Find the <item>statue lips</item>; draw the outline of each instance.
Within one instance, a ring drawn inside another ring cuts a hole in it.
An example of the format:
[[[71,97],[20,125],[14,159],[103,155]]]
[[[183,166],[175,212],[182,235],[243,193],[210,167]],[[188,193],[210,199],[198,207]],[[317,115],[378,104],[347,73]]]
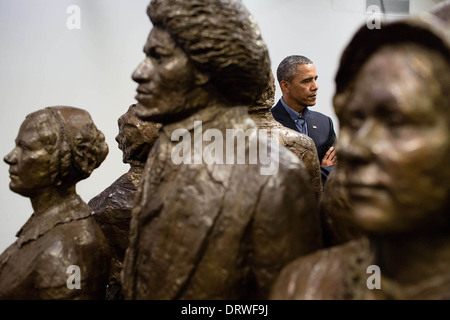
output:
[[[369,199],[377,196],[377,194],[388,192],[388,178],[373,167],[363,170],[354,170],[353,174],[349,174],[346,180],[346,187],[350,196],[355,199],[357,198],[362,199]]]
[[[9,174],[11,179],[14,178],[18,178],[18,174],[12,170],[9,170]]]
[[[352,198],[368,198],[373,197],[376,193],[381,192],[387,192],[387,188],[383,185],[379,184],[374,184],[352,183],[348,183],[347,187],[349,194]]]
[[[367,183],[358,183],[350,182],[348,185],[349,188],[360,188],[377,189],[385,189],[385,188],[382,184],[378,183],[369,184]]]
[[[150,91],[138,87],[136,91],[137,91],[138,94],[135,97],[136,100],[140,103],[145,105],[148,104],[149,101],[152,95]]]

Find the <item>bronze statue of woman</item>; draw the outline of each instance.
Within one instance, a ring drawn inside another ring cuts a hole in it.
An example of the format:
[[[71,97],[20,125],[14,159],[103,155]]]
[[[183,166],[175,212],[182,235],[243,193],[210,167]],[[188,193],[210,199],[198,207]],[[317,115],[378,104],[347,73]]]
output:
[[[428,15],[385,24],[380,30],[373,31],[363,27],[358,31],[344,52],[336,79],[335,110],[340,122],[340,133],[338,146],[340,181],[346,192],[350,206],[349,216],[366,237],[300,258],[284,269],[273,289],[272,299],[450,299],[450,174],[448,163],[450,156],[450,40],[448,30],[438,18]]]
[[[97,129],[88,112],[79,108],[58,106],[39,110],[28,115],[20,128],[16,141],[16,146],[3,160],[10,166],[10,189],[23,196],[30,198],[34,213],[17,234],[18,239],[0,255],[0,299],[104,299],[110,261],[109,248],[103,233],[95,221],[92,210],[80,197],[76,192],[76,183],[89,177],[93,170],[99,166],[106,157],[108,150],[103,133]]]

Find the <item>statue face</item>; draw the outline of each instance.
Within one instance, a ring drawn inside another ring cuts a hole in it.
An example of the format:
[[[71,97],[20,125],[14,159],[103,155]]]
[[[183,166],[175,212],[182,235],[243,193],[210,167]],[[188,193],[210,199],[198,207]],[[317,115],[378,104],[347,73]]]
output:
[[[172,117],[186,111],[190,108],[192,100],[196,98],[192,93],[196,86],[195,76],[198,72],[182,49],[175,43],[169,33],[158,27],[154,27],[151,31],[144,49],[146,56],[145,60],[137,67],[133,74],[133,80],[138,83],[137,94],[136,98],[138,102],[136,109],[137,116],[144,120],[159,122],[170,122]]]
[[[409,50],[399,51],[397,47],[387,47],[382,49],[368,60],[356,77],[353,86],[344,93],[344,99],[335,99],[335,109],[340,121],[340,129],[338,153],[340,158],[339,166],[345,171],[345,183],[353,205],[354,217],[359,225],[367,231],[375,233],[395,233],[448,225],[447,199],[450,191],[448,160],[450,153],[449,139],[450,135],[447,116],[437,111],[435,98],[442,93],[439,85],[433,76],[432,68],[433,58],[428,58],[428,51],[414,45]]]
[[[123,161],[130,164],[133,160],[141,162],[145,162],[151,146],[157,137],[157,133],[153,133],[151,126],[156,126],[156,124],[149,122],[142,122],[136,116],[133,109],[130,109],[129,111],[121,116],[118,121],[119,133],[116,137],[119,149],[121,149],[123,153]]]
[[[115,138],[118,144],[119,149],[124,152],[124,161],[125,159],[125,154],[130,154],[130,150],[132,149],[136,139],[132,139],[135,137],[138,137],[142,135],[139,129],[139,121],[136,117],[131,115],[127,112],[119,118],[118,123],[119,130],[119,134]]]
[[[16,146],[9,154],[5,156],[4,161],[11,166],[9,170],[11,180],[9,185],[11,190],[24,196],[30,197],[37,193],[41,192],[44,188],[50,186],[53,182],[51,176],[56,169],[50,164],[54,163],[54,156],[46,150],[34,123],[35,117],[29,117],[23,123],[16,139]],[[41,117],[46,115],[40,114]]]

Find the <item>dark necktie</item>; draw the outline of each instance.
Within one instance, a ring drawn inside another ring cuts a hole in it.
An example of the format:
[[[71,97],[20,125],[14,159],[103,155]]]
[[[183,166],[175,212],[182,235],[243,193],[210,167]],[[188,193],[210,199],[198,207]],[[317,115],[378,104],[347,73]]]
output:
[[[299,114],[299,116],[296,122],[297,127],[301,133],[306,134],[307,134],[306,128],[306,124],[305,120],[301,114]]]

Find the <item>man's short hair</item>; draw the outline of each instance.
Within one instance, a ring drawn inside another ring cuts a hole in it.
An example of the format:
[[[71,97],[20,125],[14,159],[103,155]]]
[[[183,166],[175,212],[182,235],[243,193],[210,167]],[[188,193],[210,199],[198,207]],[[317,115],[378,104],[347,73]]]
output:
[[[277,69],[277,76],[278,82],[285,81],[291,82],[297,74],[298,72],[297,66],[300,65],[313,64],[313,62],[308,58],[304,56],[298,55],[292,55],[285,58],[279,65]]]

